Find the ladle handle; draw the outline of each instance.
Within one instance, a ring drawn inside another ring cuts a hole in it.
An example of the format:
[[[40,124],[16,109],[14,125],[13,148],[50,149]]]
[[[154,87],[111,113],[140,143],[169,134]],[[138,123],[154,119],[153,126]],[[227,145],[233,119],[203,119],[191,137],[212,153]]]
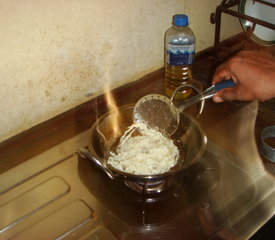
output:
[[[224,80],[215,84],[214,87],[216,92],[221,90],[225,88],[228,88],[236,86],[236,83],[231,79],[227,80]]]
[[[98,167],[102,169],[108,176],[109,177],[114,180],[115,176],[110,170],[105,167],[107,166],[104,166],[102,162],[95,157],[86,149],[82,148],[78,148],[78,153],[79,155],[88,159],[95,163]]]
[[[181,112],[188,107],[198,102],[203,101],[212,97],[216,92],[221,90],[225,88],[228,88],[236,86],[236,83],[231,79],[227,80],[224,80],[208,88],[201,94],[196,95],[184,101],[178,109],[179,112]],[[175,90],[175,92],[179,90],[180,88],[184,88],[189,87],[189,84],[185,84],[187,85],[184,85]],[[193,86],[192,88],[194,88]]]
[[[230,88],[236,86],[236,83],[231,79],[227,80],[224,80],[213,85],[207,89],[202,93],[201,97],[198,97],[201,99],[198,99],[199,101],[208,99],[212,97],[213,97],[214,94],[219,91],[226,88]]]

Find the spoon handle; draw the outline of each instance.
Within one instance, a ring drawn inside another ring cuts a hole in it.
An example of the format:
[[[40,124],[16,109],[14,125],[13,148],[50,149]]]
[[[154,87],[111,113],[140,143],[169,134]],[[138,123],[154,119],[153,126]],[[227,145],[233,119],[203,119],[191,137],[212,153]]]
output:
[[[217,92],[225,88],[230,88],[236,86],[236,83],[231,79],[227,80],[224,80],[213,85],[205,90],[202,94],[200,98],[200,100],[205,100],[211,98]]]
[[[227,80],[224,80],[208,88],[201,94],[196,95],[184,101],[179,108],[179,112],[181,112],[188,107],[194,104],[195,103],[206,100],[212,97],[216,92],[221,90],[225,88],[228,88],[236,86],[236,83],[231,79]]]
[[[214,87],[216,92],[222,90],[220,89],[228,88],[236,86],[236,83],[231,79],[227,80],[224,80],[215,84]]]

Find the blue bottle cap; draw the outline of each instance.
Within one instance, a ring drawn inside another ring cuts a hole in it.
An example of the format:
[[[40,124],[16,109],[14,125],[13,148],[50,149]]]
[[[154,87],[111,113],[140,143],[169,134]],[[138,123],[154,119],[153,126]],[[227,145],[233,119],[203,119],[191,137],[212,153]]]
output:
[[[187,26],[189,24],[188,20],[188,16],[183,14],[176,14],[178,15],[174,15],[173,18],[173,24],[177,26],[184,27],[182,26]]]

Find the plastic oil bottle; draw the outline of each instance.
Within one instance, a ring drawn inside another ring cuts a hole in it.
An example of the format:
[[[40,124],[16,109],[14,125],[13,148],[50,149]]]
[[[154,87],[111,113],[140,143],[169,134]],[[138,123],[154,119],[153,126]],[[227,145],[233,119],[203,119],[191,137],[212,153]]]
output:
[[[194,60],[195,52],[195,37],[193,31],[189,27],[188,16],[183,14],[178,14],[173,16],[173,21],[172,25],[165,33],[165,74],[164,87],[166,95],[170,97],[175,89],[179,86],[188,83],[192,83],[192,65]],[[186,99],[192,92],[191,88],[187,88],[177,94],[175,98],[177,100]]]

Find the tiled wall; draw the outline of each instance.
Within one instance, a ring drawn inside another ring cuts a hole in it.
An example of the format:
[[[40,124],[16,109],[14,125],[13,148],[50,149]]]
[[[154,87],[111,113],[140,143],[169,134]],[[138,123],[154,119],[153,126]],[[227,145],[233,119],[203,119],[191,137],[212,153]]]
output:
[[[215,11],[216,5],[220,4],[221,0],[46,0],[16,0],[10,1],[0,0],[0,100],[0,142],[56,115],[65,111],[105,91],[106,88],[113,88],[136,79],[163,66],[163,36],[166,29],[170,26],[172,17],[175,13],[184,13],[189,15],[191,27],[197,37],[197,52],[213,44],[214,25],[210,23],[209,17],[211,12]],[[237,19],[227,16],[223,20],[225,31],[221,32],[223,39],[242,31]]]

